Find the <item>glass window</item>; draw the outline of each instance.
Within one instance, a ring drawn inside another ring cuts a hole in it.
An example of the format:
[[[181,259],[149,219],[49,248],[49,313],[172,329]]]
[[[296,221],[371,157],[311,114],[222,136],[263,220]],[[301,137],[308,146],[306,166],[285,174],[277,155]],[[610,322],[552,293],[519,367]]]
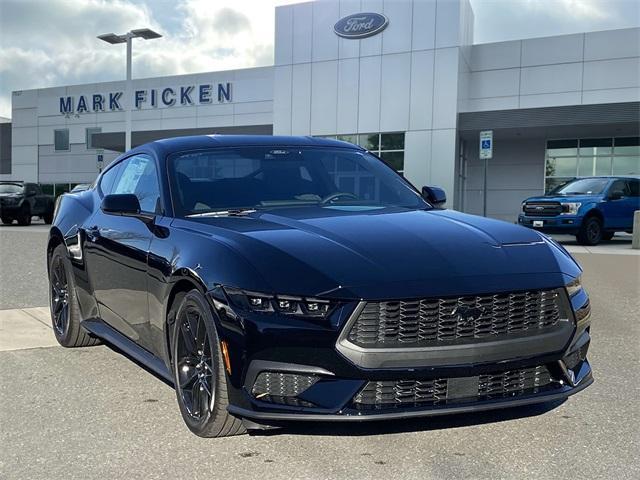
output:
[[[381,152],[381,158],[389,165],[395,170],[399,172],[403,172],[404,168],[404,152]]]
[[[640,156],[640,137],[620,137],[615,139],[614,153],[620,155],[636,155]]]
[[[173,201],[178,214],[186,215],[237,208],[250,208],[261,209],[281,207],[325,207],[341,205],[353,208],[379,208],[385,206],[401,206],[409,208],[424,208],[425,204],[419,195],[390,169],[372,155],[355,150],[309,147],[298,147],[294,149],[261,147],[240,147],[176,154],[170,158],[170,175],[174,194]],[[215,166],[222,164],[252,165],[253,171],[247,175],[234,175],[234,168],[220,169]],[[207,172],[208,176],[203,176],[198,172]]]
[[[69,129],[54,129],[54,147],[55,151],[69,151]]]
[[[597,175],[611,175],[611,157],[596,157],[595,174]]]
[[[577,176],[589,176],[593,175],[595,158],[593,157],[580,157],[578,160],[578,171]]]
[[[640,196],[640,180],[632,179],[628,181],[628,185],[630,193],[630,196],[636,197]]]
[[[380,142],[379,139],[379,134],[363,134],[359,135],[358,144],[366,149],[374,152],[379,151]]]
[[[104,195],[112,194],[115,181],[117,177],[120,168],[120,164],[117,164],[112,167],[108,169],[104,172],[100,178],[99,188],[103,196]]]
[[[159,186],[156,167],[153,159],[144,155],[136,155],[125,160],[121,167],[122,171],[114,189],[114,194],[135,194],[139,201],[142,212],[157,213],[161,212],[160,205],[160,199]]]
[[[46,195],[54,195],[54,185],[52,184],[41,184],[41,188],[43,193]]]
[[[556,189],[554,193],[565,195],[590,195],[602,193],[609,182],[609,179],[603,178],[587,178],[585,179],[580,179],[572,181]]]
[[[621,175],[640,174],[640,156],[617,156],[613,158],[612,174],[616,175]]]
[[[570,177],[576,176],[577,170],[577,159],[574,157],[559,157],[553,158],[549,157],[547,164],[547,176]]]
[[[616,180],[616,181],[612,183],[609,189],[609,194],[618,193],[622,196],[628,196],[630,192],[629,193],[627,182],[626,180]]]
[[[404,145],[405,137],[404,133],[390,133],[386,134],[382,133],[381,136],[380,149],[381,151],[390,150],[404,150]]]
[[[92,136],[97,133],[101,133],[103,128],[99,127],[90,127],[85,129],[85,136],[86,148],[89,149],[95,149]]]
[[[358,145],[358,135],[353,134],[355,135],[340,135],[336,136],[337,140],[345,141],[353,144]]]
[[[548,193],[555,190],[565,184],[573,178],[569,178],[549,177],[551,178],[546,178],[545,183],[545,192]]]

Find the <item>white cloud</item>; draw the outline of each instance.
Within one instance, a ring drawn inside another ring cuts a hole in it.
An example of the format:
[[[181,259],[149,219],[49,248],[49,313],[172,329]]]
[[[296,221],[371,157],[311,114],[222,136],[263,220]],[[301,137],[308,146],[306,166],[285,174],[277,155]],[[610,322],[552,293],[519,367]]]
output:
[[[133,78],[210,71],[269,65],[273,60],[274,12],[275,5],[295,3],[295,0],[203,0],[153,1],[148,4],[141,0],[41,0],[0,0],[0,116],[10,116],[10,91],[62,85],[114,80],[124,78],[124,45],[109,45],[96,39],[96,35],[109,32],[120,33],[136,28],[148,27],[163,33],[163,38],[154,41],[134,40]]]
[[[210,71],[268,65],[273,62],[274,6],[282,4],[297,3],[301,0],[0,0],[0,116],[10,116],[10,91],[17,90],[122,79],[124,75],[124,45],[107,45],[96,39],[96,35],[109,32],[122,33],[134,28],[149,27],[163,33],[163,38],[151,41],[135,40],[133,70],[134,78]],[[636,0],[471,0],[476,16],[476,41],[483,42],[639,25],[640,3]]]

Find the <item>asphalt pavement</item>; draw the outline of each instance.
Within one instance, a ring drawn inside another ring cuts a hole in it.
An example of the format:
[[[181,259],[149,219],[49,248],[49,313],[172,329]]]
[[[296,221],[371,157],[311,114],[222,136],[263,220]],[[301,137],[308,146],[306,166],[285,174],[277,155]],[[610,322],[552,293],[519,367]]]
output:
[[[30,345],[29,337],[18,347],[12,332],[24,314],[25,324],[46,324],[46,309],[14,310],[11,324],[0,314],[0,338],[10,345],[0,350],[0,479],[83,479],[158,478],[195,479],[388,478],[463,478],[486,479],[519,478],[640,479],[640,387],[637,380],[640,376],[640,256],[625,254],[576,253],[576,257],[585,269],[584,282],[591,296],[593,311],[591,359],[596,381],[592,386],[563,403],[478,414],[357,425],[301,424],[264,433],[219,439],[201,439],[188,432],[179,415],[173,389],[107,346],[73,349],[58,347],[27,348],[31,345],[50,345],[52,333],[39,333],[46,341]],[[21,308],[31,301],[46,301],[46,289],[29,298],[5,298],[22,291],[24,281],[34,289],[42,287],[43,262],[46,233],[26,230],[14,235],[16,227],[0,228],[2,295],[3,308]],[[4,251],[7,245],[15,249],[10,256]]]

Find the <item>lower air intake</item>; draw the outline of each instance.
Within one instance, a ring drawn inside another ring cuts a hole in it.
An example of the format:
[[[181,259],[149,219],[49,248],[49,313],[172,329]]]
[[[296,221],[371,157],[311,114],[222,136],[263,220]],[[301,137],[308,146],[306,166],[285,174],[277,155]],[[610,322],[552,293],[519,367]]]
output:
[[[501,398],[509,398],[533,394],[559,386],[553,378],[545,365],[540,366],[469,377],[443,378],[424,380],[396,380],[374,381],[369,382],[353,397],[353,405],[358,410],[437,406],[456,403],[472,403]]]
[[[316,383],[320,378],[316,375],[312,375],[276,372],[261,372],[256,379],[252,389],[252,395],[257,399],[261,401],[285,405],[296,406],[304,406],[311,407],[315,406],[310,402],[297,398],[302,393]]]

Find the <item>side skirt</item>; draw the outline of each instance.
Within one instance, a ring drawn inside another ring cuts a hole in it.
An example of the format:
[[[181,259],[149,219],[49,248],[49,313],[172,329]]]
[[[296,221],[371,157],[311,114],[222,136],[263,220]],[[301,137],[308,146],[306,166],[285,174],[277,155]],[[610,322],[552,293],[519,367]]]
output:
[[[100,338],[120,351],[125,355],[149,370],[173,387],[173,378],[164,361],[131,340],[100,319],[88,319],[81,322],[82,327],[94,335]]]

